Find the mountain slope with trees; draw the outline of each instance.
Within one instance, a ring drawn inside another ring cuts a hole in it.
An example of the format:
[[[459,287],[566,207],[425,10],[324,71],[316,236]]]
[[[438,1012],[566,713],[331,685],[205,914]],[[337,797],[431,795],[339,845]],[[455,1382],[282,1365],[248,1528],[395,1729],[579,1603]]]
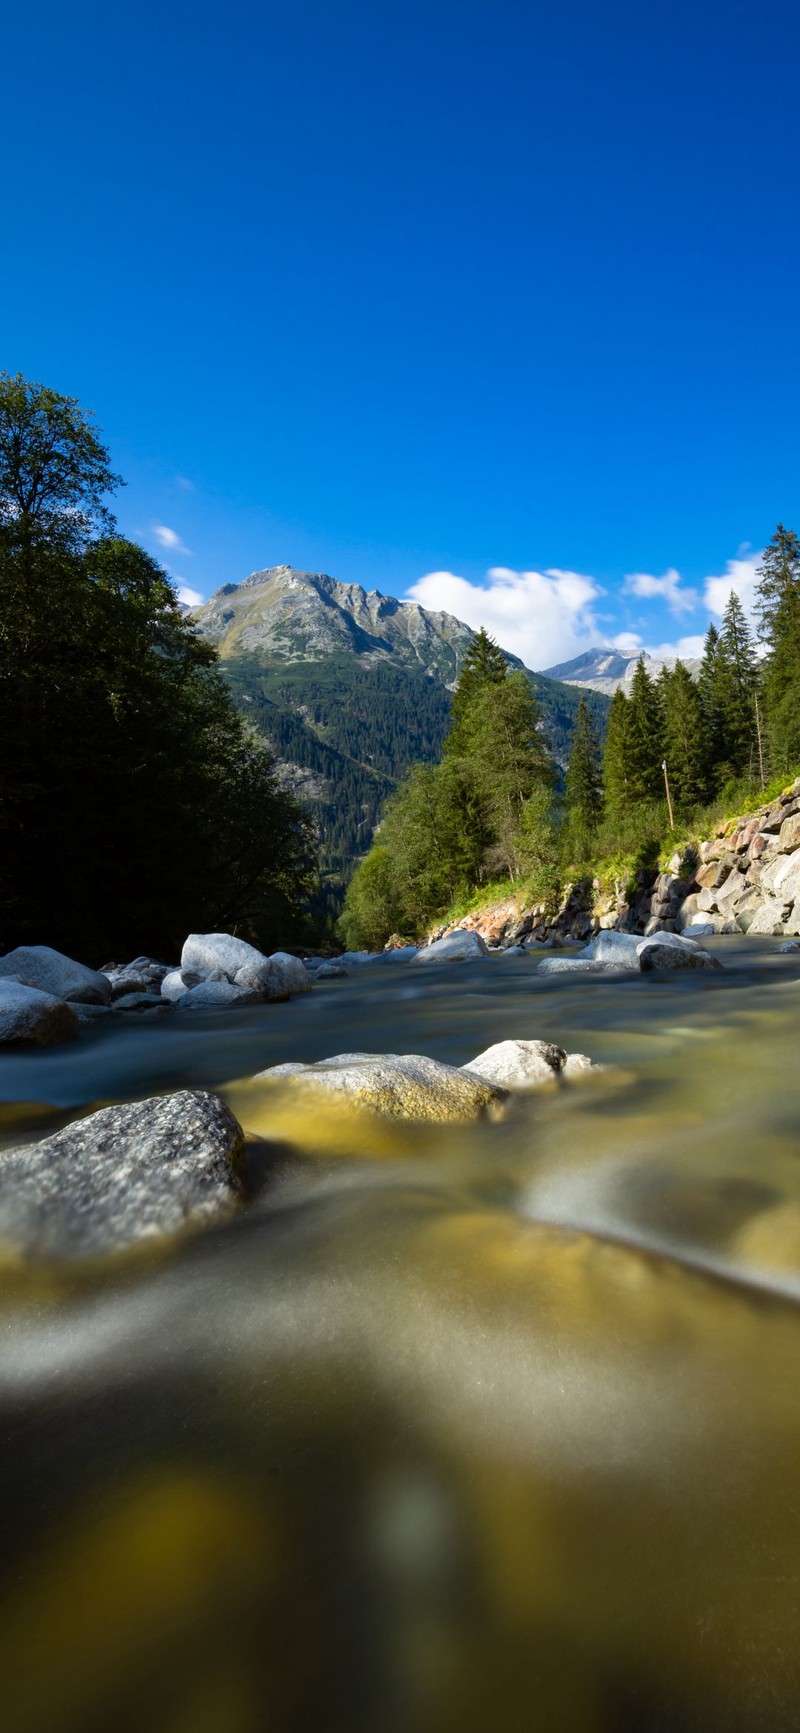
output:
[[[346,882],[356,861],[368,849],[383,804],[414,763],[432,763],[440,756],[449,725],[451,694],[476,633],[453,616],[399,601],[328,577],[283,566],[258,571],[239,585],[226,585],[190,616],[199,635],[215,644],[237,705],[274,749],[287,786],[312,804],[319,831],[321,865],[333,884]],[[563,773],[580,698],[578,690],[524,670],[541,712],[541,725],[559,773]],[[609,704],[599,693],[589,698],[597,729],[603,734]],[[522,671],[520,660],[502,651],[503,665]]]

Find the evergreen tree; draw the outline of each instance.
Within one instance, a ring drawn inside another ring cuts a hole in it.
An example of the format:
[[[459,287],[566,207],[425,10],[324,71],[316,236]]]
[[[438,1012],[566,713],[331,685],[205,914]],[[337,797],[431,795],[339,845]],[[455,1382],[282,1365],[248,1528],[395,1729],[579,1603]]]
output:
[[[510,668],[504,653],[482,627],[470,644],[465,656],[451,704],[451,726],[443,749],[448,756],[461,756],[467,748],[468,721],[477,698],[485,688],[502,686]]]
[[[697,685],[702,719],[704,746],[704,791],[708,797],[715,792],[717,785],[717,772],[725,757],[725,731],[724,714],[727,679],[726,654],[716,627],[711,622],[708,627]]]
[[[100,439],[73,400],[18,379],[0,381],[0,950],[24,942],[48,943],[92,963],[154,950],[174,956],[188,930],[236,926],[262,944],[289,938],[297,904],[312,887],[311,831],[304,810],[278,786],[270,756],[237,715],[212,649],[183,620],[169,578],[140,547],[107,533],[114,525],[102,495],[114,483]]]
[[[626,732],[626,750],[629,803],[657,799],[663,794],[663,719],[660,693],[645,665],[644,658],[640,656],[633,676]]]
[[[703,799],[705,780],[703,721],[700,694],[685,665],[678,660],[672,669],[665,668],[661,680],[664,731],[663,742],[673,800],[677,807],[686,807]]]
[[[488,869],[509,872],[514,878],[519,870],[517,839],[522,811],[537,785],[550,789],[553,778],[550,758],[540,727],[540,712],[527,676],[521,670],[507,675],[502,682],[485,681],[478,690],[469,711],[463,717],[460,727],[465,752],[479,793],[488,841]]]
[[[725,611],[720,639],[719,699],[722,725],[722,756],[735,776],[753,769],[756,753],[755,700],[758,681],[757,665],[750,632],[739,597],[732,591]]]
[[[588,838],[597,829],[602,811],[602,791],[599,744],[591,713],[583,693],[580,699],[570,757],[566,775],[566,800],[568,819],[573,834]]]
[[[628,737],[630,705],[624,690],[620,685],[613,695],[606,737],[603,761],[603,783],[605,806],[610,815],[617,816],[629,810],[632,800],[629,774],[628,751]]]
[[[773,768],[787,772],[800,764],[800,539],[780,523],[765,551],[758,572],[758,607],[763,636],[768,651],[764,674],[765,711]]]

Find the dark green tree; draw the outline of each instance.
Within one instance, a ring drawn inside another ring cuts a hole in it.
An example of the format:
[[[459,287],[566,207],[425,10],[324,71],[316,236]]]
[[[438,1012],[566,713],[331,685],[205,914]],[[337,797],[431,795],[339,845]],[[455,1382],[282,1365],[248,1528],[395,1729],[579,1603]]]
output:
[[[94,534],[111,523],[102,495],[114,480],[98,437],[74,402],[38,386],[0,381],[0,790],[0,949],[25,941],[48,943],[94,963],[147,950],[174,956],[190,928],[234,927],[263,944],[289,938],[297,904],[312,886],[313,847],[305,812],[276,782],[271,757],[238,718],[212,649],[183,621],[169,578],[143,550],[117,536]]]
[[[632,682],[626,733],[626,751],[629,798],[632,802],[647,801],[660,798],[663,791],[663,720],[661,698],[656,682],[651,678],[642,655],[637,663]]]
[[[684,664],[679,660],[672,669],[666,667],[659,683],[662,689],[663,745],[673,799],[676,807],[685,808],[702,800],[705,788],[705,765],[702,709],[699,691]]]
[[[621,685],[613,695],[606,737],[603,761],[603,784],[605,807],[610,816],[617,817],[630,810],[632,799],[628,751],[628,739],[630,715],[630,703]]]
[[[569,762],[566,775],[566,802],[568,821],[573,832],[588,839],[594,834],[600,821],[603,803],[599,742],[588,703],[582,693],[579,705]]]
[[[451,726],[444,747],[445,755],[462,756],[468,748],[469,718],[476,700],[485,688],[503,685],[509,670],[509,664],[503,652],[482,627],[471,642],[465,655],[451,703]]]
[[[738,776],[753,770],[757,754],[755,700],[758,683],[758,669],[751,636],[740,600],[733,591],[726,606],[720,638],[719,698],[722,726],[722,758],[733,774]]]
[[[767,647],[764,675],[764,699],[772,768],[786,773],[800,765],[800,541],[796,533],[780,524],[765,551],[758,572],[757,602],[763,639]]]

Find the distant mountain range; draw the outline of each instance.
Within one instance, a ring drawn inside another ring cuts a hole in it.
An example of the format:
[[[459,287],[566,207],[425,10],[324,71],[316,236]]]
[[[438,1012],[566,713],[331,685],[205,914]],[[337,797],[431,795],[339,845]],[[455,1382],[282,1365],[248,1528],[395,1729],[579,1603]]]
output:
[[[256,572],[239,584],[226,584],[190,615],[197,631],[214,644],[240,709],[273,744],[285,782],[314,804],[319,816],[323,867],[334,880],[348,877],[354,860],[368,849],[383,801],[413,762],[438,758],[448,724],[451,693],[474,631],[449,613],[433,611],[315,573],[279,566]],[[540,704],[544,728],[556,760],[565,766],[579,698],[574,686],[525,669]],[[605,730],[608,702],[599,692],[590,700],[601,734]],[[524,668],[519,659],[506,652],[513,667]]]
[[[640,654],[643,656],[648,672],[656,678],[664,666],[673,664],[643,652],[627,658],[616,651],[597,647],[571,660],[544,671],[548,678],[603,694],[610,698],[620,685],[626,689],[630,687]],[[685,665],[691,674],[696,677],[701,665],[701,658],[684,658]]]

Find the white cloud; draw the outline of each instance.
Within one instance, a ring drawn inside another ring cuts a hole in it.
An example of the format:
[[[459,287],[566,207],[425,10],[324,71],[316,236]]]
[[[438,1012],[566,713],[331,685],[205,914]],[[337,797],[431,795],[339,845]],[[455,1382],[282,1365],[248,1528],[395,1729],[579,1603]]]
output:
[[[179,602],[189,607],[195,607],[201,605],[204,599],[201,593],[182,582],[175,580],[178,584],[178,588],[177,593]]]
[[[177,531],[168,526],[155,524],[152,527],[152,533],[160,546],[173,552],[178,552],[185,555],[190,555],[190,550],[184,546]]]
[[[623,656],[632,657],[637,656],[642,651],[656,659],[671,662],[680,659],[684,661],[703,656],[704,638],[702,634],[684,636],[677,641],[658,644],[645,644],[639,634],[632,632],[622,632],[611,641],[613,645]]]
[[[635,573],[625,576],[623,590],[640,598],[660,600],[666,604],[670,611],[677,616],[694,611],[698,601],[697,591],[690,589],[682,590],[680,573],[674,568],[670,568],[660,577],[645,573]]]
[[[735,591],[741,602],[745,612],[752,621],[754,615],[756,580],[756,571],[762,560],[761,553],[748,553],[728,561],[724,573],[717,576],[708,576],[704,581],[704,600],[710,611],[719,617],[723,615],[730,594]]]
[[[408,589],[407,597],[431,610],[446,610],[476,629],[484,626],[503,648],[517,655],[531,668],[543,668],[572,657],[604,640],[606,635],[598,626],[592,606],[604,592],[593,577],[555,568],[544,571],[516,571],[499,567],[488,570],[486,584],[474,584],[448,571],[429,572]]]

